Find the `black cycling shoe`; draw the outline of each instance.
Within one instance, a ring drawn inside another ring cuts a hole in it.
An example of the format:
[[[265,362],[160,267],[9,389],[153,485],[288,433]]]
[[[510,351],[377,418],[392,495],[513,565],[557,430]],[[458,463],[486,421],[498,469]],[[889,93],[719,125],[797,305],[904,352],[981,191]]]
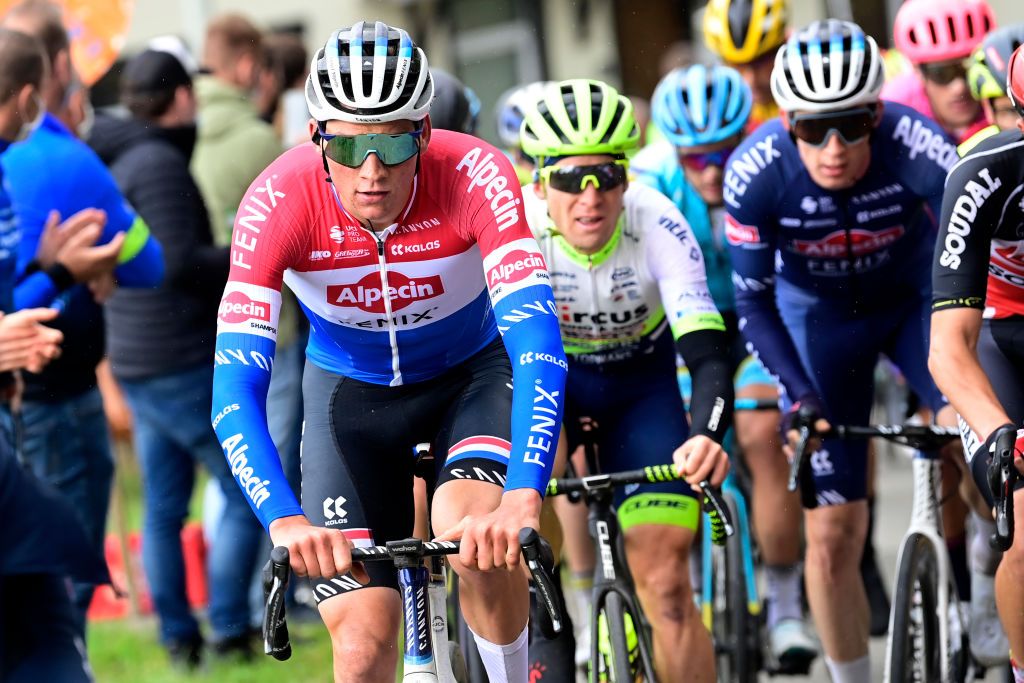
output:
[[[201,636],[196,636],[195,638],[178,641],[171,641],[165,645],[172,668],[189,672],[197,670],[202,663],[204,642]]]

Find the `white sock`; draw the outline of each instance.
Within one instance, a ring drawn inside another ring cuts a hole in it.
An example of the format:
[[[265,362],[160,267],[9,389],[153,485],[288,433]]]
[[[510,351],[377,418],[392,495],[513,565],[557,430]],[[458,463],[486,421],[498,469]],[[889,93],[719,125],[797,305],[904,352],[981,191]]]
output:
[[[796,565],[787,566],[766,566],[765,570],[767,605],[767,625],[769,629],[784,619],[803,619],[800,594],[800,575]]]
[[[977,572],[990,576],[994,576],[997,567],[1001,558],[1001,553],[990,546],[989,539],[996,530],[994,520],[985,518],[972,510],[970,523],[968,527],[970,535],[969,560],[972,573]]]
[[[833,683],[870,683],[871,679],[870,659],[870,655],[866,655],[858,659],[846,662],[837,662],[826,656],[825,661]]]
[[[511,644],[501,645],[491,643],[474,632],[473,636],[490,683],[528,683],[528,673],[529,663],[527,643],[528,639],[529,623]]]

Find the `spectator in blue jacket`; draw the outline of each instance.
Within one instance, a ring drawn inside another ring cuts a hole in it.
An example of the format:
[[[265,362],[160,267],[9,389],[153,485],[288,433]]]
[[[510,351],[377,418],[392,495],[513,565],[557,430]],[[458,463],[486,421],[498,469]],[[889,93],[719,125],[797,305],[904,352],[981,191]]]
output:
[[[65,577],[72,576],[82,582],[101,583],[109,580],[102,558],[90,545],[70,503],[17,464],[11,405],[17,386],[12,372],[23,368],[35,372],[58,355],[61,332],[39,324],[57,315],[52,309],[31,309],[12,313],[16,251],[18,244],[18,222],[0,174],[0,520],[0,612],[0,679],[6,683],[38,683],[45,681],[84,683],[92,680]],[[0,155],[6,152],[11,142],[29,135],[45,111],[39,92],[48,64],[39,42],[21,33],[0,29]]]
[[[144,222],[123,198],[112,177],[97,155],[55,116],[64,105],[72,80],[69,41],[59,10],[46,2],[30,1],[15,6],[4,19],[4,27],[32,35],[42,44],[52,66],[42,83],[41,96],[46,112],[39,126],[25,141],[12,146],[2,160],[14,209],[19,218],[22,236],[18,251],[15,308],[51,307],[60,312],[51,325],[65,334],[64,354],[39,374],[26,376],[23,409],[22,457],[35,473],[55,486],[74,507],[95,548],[102,552],[114,467],[101,397],[96,382],[96,368],[104,353],[103,315],[99,300],[110,293],[114,286],[151,288],[159,284],[163,276],[162,250]],[[91,225],[75,235],[58,225],[58,217],[78,216],[106,218],[101,232]],[[85,614],[94,592],[91,583],[75,586],[79,625],[84,636]]]

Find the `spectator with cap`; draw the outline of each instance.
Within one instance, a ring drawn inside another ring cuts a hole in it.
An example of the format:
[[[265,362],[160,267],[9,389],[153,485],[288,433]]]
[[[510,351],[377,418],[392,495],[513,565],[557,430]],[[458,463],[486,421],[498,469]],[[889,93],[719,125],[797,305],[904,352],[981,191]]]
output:
[[[45,110],[41,123],[26,140],[12,146],[2,160],[22,234],[17,263],[19,281],[15,293],[16,308],[52,306],[61,313],[49,324],[65,334],[64,354],[40,374],[26,375],[22,413],[22,457],[38,476],[50,482],[71,502],[95,549],[102,554],[114,467],[101,397],[97,387],[96,368],[105,353],[101,301],[115,285],[146,288],[158,285],[164,273],[160,244],[150,235],[146,224],[124,201],[113,178],[95,153],[55,116],[64,110],[74,80],[69,41],[59,9],[47,3],[31,0],[16,5],[4,18],[4,26],[31,35],[41,43],[52,66],[39,91]],[[85,617],[94,589],[90,583],[75,586],[78,623],[84,637]],[[58,226],[58,217],[71,217],[66,225]]]
[[[39,324],[56,316],[53,309],[35,309],[13,312],[14,275],[18,237],[18,220],[12,209],[5,182],[0,182],[0,389],[0,515],[5,520],[0,532],[0,660],[0,679],[8,683],[36,683],[40,681],[83,682],[91,680],[84,645],[79,634],[66,577],[73,576],[81,582],[103,583],[109,580],[102,558],[90,545],[70,503],[17,464],[10,402],[16,393],[13,371],[24,369],[36,372],[58,355],[62,332]],[[29,136],[45,112],[40,93],[48,66],[45,53],[37,40],[24,34],[0,28],[0,154],[6,153],[11,143]]]
[[[208,555],[210,595],[209,615],[216,654],[251,654],[246,586],[255,564],[261,532],[233,478],[209,422],[217,302],[229,269],[229,250],[214,246],[206,208],[188,167],[196,139],[196,104],[191,77],[178,59],[165,51],[147,50],[128,61],[121,76],[121,100],[131,115],[127,121],[98,116],[91,143],[108,165],[126,197],[165,247],[166,277],[163,286],[152,291],[119,289],[107,304],[108,351],[114,374],[123,388],[134,419],[136,446],[144,482],[143,562],[160,624],[162,640],[174,662],[193,668],[201,661],[202,641],[199,626],[188,607],[180,533],[193,489],[195,463],[202,463],[219,483],[227,502]]]

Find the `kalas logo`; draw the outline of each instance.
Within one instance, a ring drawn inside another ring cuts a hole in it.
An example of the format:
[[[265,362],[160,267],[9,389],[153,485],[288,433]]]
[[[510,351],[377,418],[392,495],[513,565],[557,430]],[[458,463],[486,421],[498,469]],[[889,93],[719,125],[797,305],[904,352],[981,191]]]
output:
[[[545,269],[544,259],[538,253],[529,253],[523,250],[514,250],[507,255],[503,261],[489,271],[487,277],[489,287],[493,287],[501,282],[506,284],[521,281],[537,270]]]
[[[270,322],[270,303],[252,300],[245,293],[238,291],[232,291],[224,297],[220,304],[219,311],[219,320],[231,324],[241,323],[254,319]]]
[[[377,273],[370,273],[354,284],[327,286],[327,302],[335,306],[359,308],[364,311],[378,314],[386,312],[384,297],[381,285],[381,276]],[[440,275],[434,275],[412,279],[398,271],[388,271],[388,285],[387,296],[391,303],[391,312],[400,310],[416,302],[439,296],[445,292]]]
[[[813,257],[840,258],[850,256],[860,256],[874,252],[891,245],[904,234],[904,228],[900,225],[876,232],[860,229],[849,230],[849,245],[846,233],[841,230],[830,233],[820,240],[793,240],[793,247],[798,253]]]

